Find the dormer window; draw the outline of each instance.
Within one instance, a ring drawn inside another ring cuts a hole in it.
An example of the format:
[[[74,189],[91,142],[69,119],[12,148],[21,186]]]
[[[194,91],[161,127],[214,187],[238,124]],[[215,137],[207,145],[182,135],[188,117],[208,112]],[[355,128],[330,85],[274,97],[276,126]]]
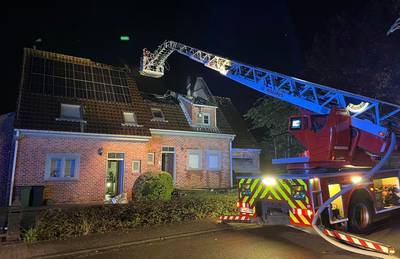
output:
[[[202,124],[208,126],[210,125],[210,114],[208,113],[202,113]]]
[[[125,125],[137,125],[137,122],[135,114],[132,112],[123,112],[124,122]]]
[[[60,118],[57,119],[61,120],[78,121],[82,121],[82,109],[81,105],[65,104],[62,103],[61,105],[60,112]]]
[[[152,116],[153,116],[153,120],[162,121],[164,121],[165,120],[162,110],[158,108],[151,108]]]

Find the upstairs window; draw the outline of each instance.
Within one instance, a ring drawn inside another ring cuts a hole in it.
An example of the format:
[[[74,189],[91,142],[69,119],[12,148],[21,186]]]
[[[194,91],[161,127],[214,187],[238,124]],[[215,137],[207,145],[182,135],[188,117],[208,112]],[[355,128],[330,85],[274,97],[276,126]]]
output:
[[[82,110],[80,105],[65,104],[61,104],[60,115],[60,119],[67,120],[82,120]]]
[[[210,125],[210,114],[208,113],[202,113],[202,124],[208,126]]]
[[[162,110],[158,108],[151,108],[152,116],[153,116],[153,120],[165,120]]]
[[[124,122],[125,125],[137,125],[137,122],[135,114],[132,112],[123,112]]]

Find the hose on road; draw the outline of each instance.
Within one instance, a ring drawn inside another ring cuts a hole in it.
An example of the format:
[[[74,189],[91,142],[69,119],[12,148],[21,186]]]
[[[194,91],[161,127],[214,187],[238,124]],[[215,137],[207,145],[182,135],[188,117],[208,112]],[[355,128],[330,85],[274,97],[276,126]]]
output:
[[[330,198],[324,203],[320,207],[315,214],[312,222],[312,226],[315,231],[325,240],[333,245],[345,250],[356,253],[360,254],[380,258],[391,259],[400,258],[392,255],[385,255],[377,252],[369,251],[358,248],[348,245],[339,242],[325,235],[317,225],[317,221],[324,210],[327,209],[330,204],[339,197],[345,194],[351,190],[356,186],[362,185],[366,182],[368,182],[371,177],[377,172],[378,172],[390,156],[396,144],[396,137],[394,133],[391,133],[391,140],[389,148],[384,156],[379,163],[374,166],[362,179],[360,183],[348,185],[339,192]]]

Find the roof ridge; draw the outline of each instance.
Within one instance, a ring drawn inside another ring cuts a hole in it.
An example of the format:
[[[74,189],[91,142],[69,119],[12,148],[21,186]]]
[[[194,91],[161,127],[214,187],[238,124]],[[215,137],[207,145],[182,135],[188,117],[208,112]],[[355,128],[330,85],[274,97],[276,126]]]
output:
[[[69,55],[53,52],[42,50],[35,49],[31,48],[26,48],[25,46],[24,51],[24,53],[29,55],[36,56],[44,58],[53,60],[69,62],[82,64],[89,65],[94,65],[102,67],[113,68],[118,69],[122,69],[122,67],[117,66],[103,63],[94,61],[88,58],[85,58]]]

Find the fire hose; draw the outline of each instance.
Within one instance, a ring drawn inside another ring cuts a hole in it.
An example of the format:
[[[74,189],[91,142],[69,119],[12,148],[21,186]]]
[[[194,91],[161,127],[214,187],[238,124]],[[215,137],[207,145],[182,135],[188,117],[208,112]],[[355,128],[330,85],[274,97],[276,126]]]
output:
[[[345,250],[356,253],[369,256],[380,258],[395,259],[395,258],[399,259],[400,258],[392,255],[387,255],[376,252],[366,250],[345,244],[337,241],[325,235],[321,229],[316,225],[319,218],[322,212],[329,207],[331,203],[339,197],[345,194],[351,190],[356,186],[362,185],[369,181],[370,178],[377,172],[378,172],[390,156],[396,144],[396,137],[394,133],[391,133],[391,140],[390,145],[387,151],[382,159],[365,175],[359,183],[349,185],[344,188],[339,192],[330,198],[322,204],[315,214],[312,222],[312,226],[315,231],[325,240],[333,245]]]

